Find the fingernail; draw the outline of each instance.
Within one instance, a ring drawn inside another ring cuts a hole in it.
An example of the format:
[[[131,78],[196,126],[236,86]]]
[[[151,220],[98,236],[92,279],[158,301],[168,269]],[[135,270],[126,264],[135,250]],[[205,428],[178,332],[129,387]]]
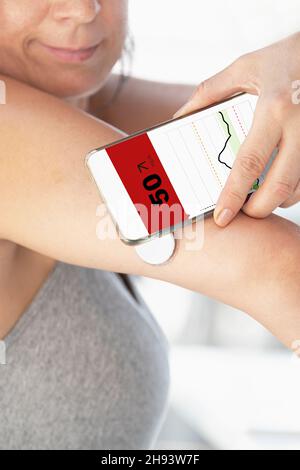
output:
[[[218,225],[222,227],[225,227],[233,218],[234,214],[232,210],[227,208],[226,208],[222,210],[215,216],[215,220]]]

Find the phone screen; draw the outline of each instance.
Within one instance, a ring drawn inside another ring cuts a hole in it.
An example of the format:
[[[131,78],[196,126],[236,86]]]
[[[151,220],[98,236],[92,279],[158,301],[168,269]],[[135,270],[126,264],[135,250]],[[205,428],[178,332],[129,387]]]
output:
[[[218,104],[141,132],[94,152],[87,161],[96,183],[123,235],[128,240],[138,240],[175,227],[191,219],[213,210],[231,169],[240,147],[250,129],[257,100],[256,96],[244,93]],[[258,188],[260,183],[259,179],[253,183],[252,191]],[[163,208],[169,208],[169,215],[164,217]],[[125,202],[128,211],[123,211]]]

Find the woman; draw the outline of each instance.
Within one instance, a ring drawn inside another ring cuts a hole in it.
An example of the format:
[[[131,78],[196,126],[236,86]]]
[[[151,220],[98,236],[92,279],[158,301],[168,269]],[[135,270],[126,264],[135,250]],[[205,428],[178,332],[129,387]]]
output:
[[[244,310],[263,324],[288,346],[300,335],[298,293],[300,252],[297,226],[274,215],[259,221],[240,213],[226,229],[219,229],[210,218],[205,223],[205,238],[202,250],[186,251],[185,243],[194,228],[189,228],[178,242],[177,254],[169,264],[157,267],[144,264],[131,248],[114,239],[99,240],[96,235],[96,209],[100,199],[83,165],[87,151],[170,117],[191,93],[191,87],[180,85],[172,86],[128,78],[113,104],[108,105],[120,78],[109,73],[121,55],[127,31],[127,0],[43,0],[34,4],[28,0],[2,0],[0,7],[1,78],[6,85],[8,103],[0,108],[1,137],[0,142],[0,209],[2,216],[0,227],[0,338],[5,340],[7,348],[7,365],[0,368],[0,448],[34,448],[119,449],[152,447],[166,411],[169,379],[167,343],[159,327],[129,280],[126,285],[115,273],[137,274],[165,280],[199,291]]]

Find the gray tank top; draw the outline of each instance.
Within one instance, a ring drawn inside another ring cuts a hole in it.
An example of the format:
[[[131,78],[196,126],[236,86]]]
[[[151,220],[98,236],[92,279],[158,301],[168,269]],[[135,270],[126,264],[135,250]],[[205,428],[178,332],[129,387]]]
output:
[[[121,277],[115,273],[79,267],[58,262],[29,307],[25,311],[13,329],[4,339],[6,346],[6,365],[0,365],[0,449],[147,449],[153,447],[165,416],[169,395],[169,379],[168,344],[164,334],[129,277],[127,287]]]

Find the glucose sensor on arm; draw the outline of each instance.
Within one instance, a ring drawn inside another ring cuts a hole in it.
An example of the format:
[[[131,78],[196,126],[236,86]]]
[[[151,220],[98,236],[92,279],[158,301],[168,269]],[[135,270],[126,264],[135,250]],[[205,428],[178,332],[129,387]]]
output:
[[[164,264],[170,260],[174,254],[176,246],[176,242],[172,233],[159,237],[153,239],[144,243],[135,246],[135,250],[139,257],[145,262],[149,264],[156,265]]]

